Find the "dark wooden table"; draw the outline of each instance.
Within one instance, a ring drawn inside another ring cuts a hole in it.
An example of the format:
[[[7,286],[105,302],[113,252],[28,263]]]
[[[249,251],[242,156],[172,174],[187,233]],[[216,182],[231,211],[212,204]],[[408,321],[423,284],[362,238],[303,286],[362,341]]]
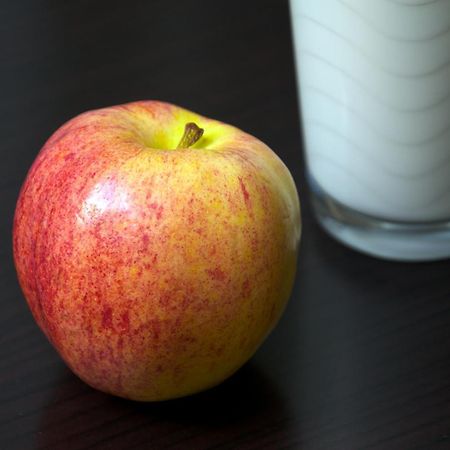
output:
[[[128,449],[132,448],[229,449],[295,448],[308,449],[450,449],[450,261],[421,264],[401,264],[372,259],[345,248],[322,233],[312,216],[304,180],[287,1],[274,0],[228,1],[189,0],[95,1],[22,0],[0,2],[1,71],[0,132],[1,145],[0,182],[1,207],[0,286],[0,449]],[[154,404],[139,404],[114,398],[92,390],[70,373],[34,323],[17,283],[11,255],[11,227],[16,198],[26,172],[46,138],[65,121],[84,110],[139,99],[163,99],[233,124],[263,139],[276,151],[293,172],[302,198],[304,228],[296,285],[284,318],[252,360],[237,374],[217,388],[189,398]]]

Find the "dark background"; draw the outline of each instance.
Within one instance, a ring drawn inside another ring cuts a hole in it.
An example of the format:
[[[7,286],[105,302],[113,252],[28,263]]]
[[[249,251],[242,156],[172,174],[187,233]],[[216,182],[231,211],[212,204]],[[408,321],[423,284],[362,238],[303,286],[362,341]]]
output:
[[[1,158],[0,163],[1,234],[0,257],[0,449],[50,448],[55,449],[203,448],[226,449],[296,448],[307,449],[450,449],[450,261],[422,264],[391,263],[356,254],[327,237],[312,219],[304,180],[287,0],[238,0],[69,1],[0,1],[1,85],[0,118]],[[278,153],[294,174],[302,200],[304,226],[297,280],[291,301],[280,324],[251,361],[226,383],[203,394],[180,400],[154,404],[139,404],[110,397],[89,388],[68,371],[34,323],[17,284],[11,253],[11,226],[16,197],[28,169],[46,138],[66,120],[85,110],[140,99],[162,99],[235,125],[261,138]]]

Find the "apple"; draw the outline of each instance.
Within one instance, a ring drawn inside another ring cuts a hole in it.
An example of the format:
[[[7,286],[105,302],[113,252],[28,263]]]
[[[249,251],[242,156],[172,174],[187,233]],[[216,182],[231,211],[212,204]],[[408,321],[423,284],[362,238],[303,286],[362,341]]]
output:
[[[73,372],[94,388],[125,398],[142,401],[162,400],[188,395],[216,385],[231,375],[251,357],[278,321],[289,298],[294,280],[301,224],[299,201],[295,185],[287,168],[271,149],[258,139],[234,127],[164,102],[142,101],[87,112],[72,119],[56,131],[45,144],[29,171],[18,198],[13,227],[13,251],[19,282],[36,322]]]

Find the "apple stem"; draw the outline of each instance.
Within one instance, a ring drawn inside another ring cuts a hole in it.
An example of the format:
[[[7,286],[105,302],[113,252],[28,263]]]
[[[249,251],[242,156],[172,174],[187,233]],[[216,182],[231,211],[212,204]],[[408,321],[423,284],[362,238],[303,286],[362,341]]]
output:
[[[190,122],[185,125],[184,133],[176,148],[178,149],[183,148],[188,148],[195,144],[202,136],[205,130],[199,127],[193,122]]]

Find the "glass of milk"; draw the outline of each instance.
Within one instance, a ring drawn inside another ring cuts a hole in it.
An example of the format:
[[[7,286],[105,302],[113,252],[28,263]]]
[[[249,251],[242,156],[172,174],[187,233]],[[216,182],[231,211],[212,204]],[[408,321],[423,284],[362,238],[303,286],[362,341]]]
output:
[[[334,237],[352,247],[371,255],[398,260],[430,260],[450,257],[450,0],[291,0],[290,4],[307,173],[315,212],[319,222]]]

